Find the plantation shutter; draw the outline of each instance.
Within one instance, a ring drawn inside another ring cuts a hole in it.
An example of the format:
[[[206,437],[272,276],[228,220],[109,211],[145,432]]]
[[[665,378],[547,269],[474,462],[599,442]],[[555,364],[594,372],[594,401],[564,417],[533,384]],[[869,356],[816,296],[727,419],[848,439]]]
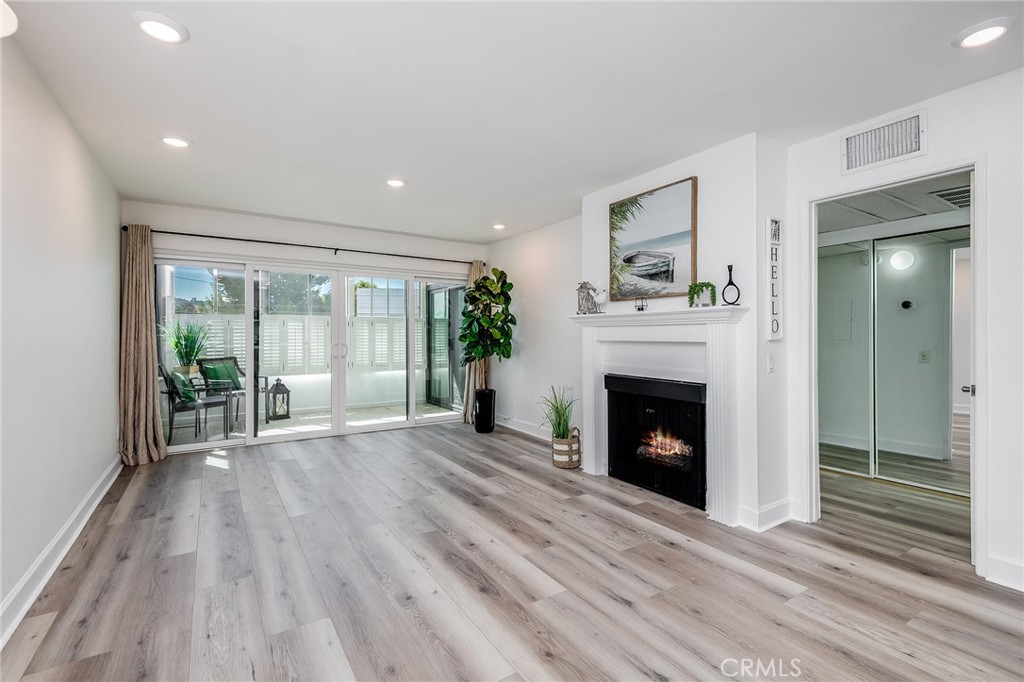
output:
[[[246,365],[245,321],[244,316],[233,316],[228,323],[229,327],[227,338],[230,346],[224,354],[236,357],[239,365],[244,372]]]
[[[214,317],[205,319],[205,324],[209,332],[207,344],[204,353],[204,357],[224,357],[228,355],[227,346],[227,329],[228,321],[221,317]]]
[[[389,323],[391,359],[391,369],[404,369],[405,365],[406,345],[406,322],[404,318],[393,318],[388,321]]]
[[[281,354],[281,324],[266,316],[260,327],[261,372],[276,373],[282,368]]]
[[[304,350],[305,344],[305,327],[304,320],[300,318],[290,317],[282,320],[282,334],[285,340],[283,345],[284,349],[282,356],[283,361],[281,371],[286,374],[305,374]]]
[[[415,330],[414,363],[417,368],[423,367],[425,361],[424,338],[425,334],[426,320],[419,318],[415,320]]]
[[[372,322],[367,319],[354,318],[349,320],[349,363],[352,368],[368,368],[371,364],[371,336]]]
[[[321,373],[329,371],[329,365],[328,350],[330,334],[329,323],[330,318],[323,316],[308,317],[308,344],[307,373]]]
[[[372,363],[374,367],[386,367],[390,365],[389,360],[389,326],[386,320],[372,322]]]

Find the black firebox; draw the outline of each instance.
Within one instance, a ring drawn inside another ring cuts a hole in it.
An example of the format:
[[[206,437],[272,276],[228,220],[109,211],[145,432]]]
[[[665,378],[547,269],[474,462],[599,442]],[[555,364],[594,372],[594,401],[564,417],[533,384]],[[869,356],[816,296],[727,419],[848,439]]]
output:
[[[700,509],[706,509],[705,384],[611,374],[606,374],[604,381],[608,396],[608,451],[609,475],[659,493]]]

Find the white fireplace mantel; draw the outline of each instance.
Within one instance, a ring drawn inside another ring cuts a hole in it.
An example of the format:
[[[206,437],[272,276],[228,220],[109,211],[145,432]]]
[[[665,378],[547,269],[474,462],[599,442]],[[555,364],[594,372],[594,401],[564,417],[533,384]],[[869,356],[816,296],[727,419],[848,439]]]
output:
[[[738,322],[748,310],[748,307],[732,306],[711,306],[686,309],[650,312],[606,313],[570,316],[572,320],[582,327],[608,327],[702,325]]]
[[[576,315],[570,318],[582,328],[582,386],[583,436],[586,440],[583,450],[583,469],[590,474],[607,475],[607,398],[603,382],[604,374],[612,373],[706,383],[707,511],[710,518],[730,526],[739,524],[739,456],[737,443],[739,390],[737,372],[736,325],[748,311],[747,307],[719,306],[693,309]]]

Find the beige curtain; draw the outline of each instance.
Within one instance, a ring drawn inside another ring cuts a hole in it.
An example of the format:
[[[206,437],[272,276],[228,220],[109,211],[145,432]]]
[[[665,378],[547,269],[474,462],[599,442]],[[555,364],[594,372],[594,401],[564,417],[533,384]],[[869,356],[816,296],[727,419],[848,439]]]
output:
[[[488,359],[484,359],[466,364],[466,379],[463,394],[464,398],[463,417],[463,422],[468,424],[473,422],[475,411],[475,388],[486,389],[486,376]],[[471,264],[469,269],[467,283],[471,287],[475,281],[486,274],[484,261],[475,260]]]
[[[154,299],[154,267],[151,229],[145,225],[128,225],[122,272],[119,390],[119,452],[125,466],[132,466],[161,460],[167,455],[158,399]]]

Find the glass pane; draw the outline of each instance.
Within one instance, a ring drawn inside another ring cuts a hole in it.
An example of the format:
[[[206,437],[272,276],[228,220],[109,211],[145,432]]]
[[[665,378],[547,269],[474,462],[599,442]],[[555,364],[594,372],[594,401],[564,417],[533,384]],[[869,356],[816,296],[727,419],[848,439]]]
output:
[[[254,397],[258,417],[257,434],[261,436],[328,430],[332,425],[331,337],[332,279],[330,275],[262,270],[257,270],[254,275],[256,304],[260,313],[255,332],[259,359],[257,373],[259,395]]]
[[[871,345],[870,328],[872,277],[870,241],[819,247],[818,264],[818,293],[819,452],[821,465],[866,475],[870,474],[870,459],[872,416],[872,401],[870,379]]]
[[[348,301],[347,337],[348,350],[346,376],[346,425],[355,426],[407,421],[406,320],[406,281],[399,279],[376,278],[367,276],[349,276],[346,285]]]
[[[231,383],[231,371],[238,378],[244,377],[246,366],[245,321],[243,310],[245,274],[243,270],[213,267],[158,264],[155,269],[158,370],[161,395],[160,405],[165,437],[170,445],[178,445],[213,442],[244,438],[247,403],[244,396],[243,381]],[[213,365],[231,366],[223,380],[214,379],[208,370]]]
[[[462,412],[461,386],[458,382],[461,368],[461,361],[458,342],[458,326],[461,319],[460,292],[464,291],[464,284],[416,282],[417,309],[415,358],[417,375],[416,418],[423,419],[453,417]]]
[[[965,449],[953,447],[952,327],[954,280],[953,249],[966,243],[957,239],[966,231],[952,230],[876,241],[876,315],[877,475],[964,493],[969,493],[969,457]]]

